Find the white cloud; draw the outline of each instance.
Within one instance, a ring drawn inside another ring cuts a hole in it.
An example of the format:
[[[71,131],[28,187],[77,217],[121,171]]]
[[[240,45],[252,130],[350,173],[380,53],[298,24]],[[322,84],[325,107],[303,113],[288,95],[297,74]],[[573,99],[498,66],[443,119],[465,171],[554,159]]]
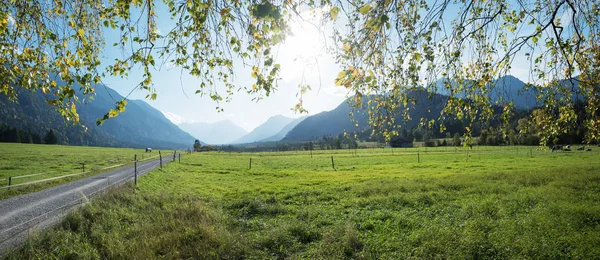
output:
[[[161,111],[165,117],[171,121],[173,123],[177,125],[178,125],[184,122],[187,122],[185,118],[183,116],[170,112]]]
[[[321,90],[328,95],[338,97],[347,97],[348,95],[346,88],[342,86],[329,86],[322,89]]]

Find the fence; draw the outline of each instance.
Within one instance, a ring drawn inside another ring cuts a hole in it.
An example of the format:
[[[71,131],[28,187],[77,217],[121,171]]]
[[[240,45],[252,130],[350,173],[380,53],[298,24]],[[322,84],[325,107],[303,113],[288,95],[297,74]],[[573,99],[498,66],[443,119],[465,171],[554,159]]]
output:
[[[9,183],[5,186],[0,187],[0,190],[7,189],[29,185],[39,183],[50,181],[87,174],[93,172],[93,170],[85,171],[85,163],[82,163],[82,172],[76,173],[72,173],[64,175],[43,179],[22,183],[17,184],[13,184],[12,181],[18,179],[28,178],[38,176],[49,174],[56,173],[56,171],[52,171],[41,173],[30,174],[26,175],[12,176],[8,178],[4,178],[0,179],[0,181],[7,182]],[[102,171],[120,167],[130,163],[122,163],[102,168],[99,170]],[[136,161],[141,162],[151,160],[160,156],[156,155],[154,156],[147,157]]]
[[[66,213],[79,206],[85,205],[91,197],[96,196],[98,193],[106,191],[124,184],[130,181],[135,181],[131,178],[135,175],[143,175],[158,167],[160,162],[159,161],[155,161],[141,171],[130,174],[121,175],[120,178],[113,178],[107,177],[104,182],[95,184],[78,192],[71,191],[73,198],[74,199],[65,204],[45,212],[32,218],[6,229],[0,231],[0,256],[1,258],[3,253],[1,250],[7,249],[7,245],[22,242],[25,238],[30,228],[37,225],[46,226],[56,223],[61,219],[54,216]],[[37,181],[38,182],[47,180],[46,179]],[[145,159],[145,160],[149,160],[153,157]],[[168,164],[168,160],[164,162]],[[79,175],[83,173],[75,173]]]

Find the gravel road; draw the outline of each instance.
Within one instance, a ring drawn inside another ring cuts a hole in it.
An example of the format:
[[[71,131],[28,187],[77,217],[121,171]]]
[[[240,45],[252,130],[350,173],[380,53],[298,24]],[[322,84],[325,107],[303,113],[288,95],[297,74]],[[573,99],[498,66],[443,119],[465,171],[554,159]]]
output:
[[[31,232],[37,232],[58,223],[67,213],[84,204],[88,201],[91,196],[106,189],[107,188],[121,184],[134,177],[134,166],[129,166],[123,168],[111,171],[50,188],[37,192],[14,197],[0,201],[0,258],[4,255],[9,248],[16,246],[22,243]],[[158,158],[144,162],[137,162],[138,177],[158,167],[160,163]],[[168,155],[163,158],[163,164],[171,161]]]

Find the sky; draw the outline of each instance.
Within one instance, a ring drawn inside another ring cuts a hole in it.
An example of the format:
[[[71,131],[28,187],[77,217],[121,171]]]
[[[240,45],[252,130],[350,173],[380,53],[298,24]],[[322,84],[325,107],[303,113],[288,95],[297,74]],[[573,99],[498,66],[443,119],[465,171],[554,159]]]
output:
[[[322,38],[319,30],[312,25],[294,22],[291,26],[292,34],[287,37],[284,43],[273,50],[277,53],[276,62],[282,65],[277,90],[269,96],[257,101],[252,101],[253,96],[241,91],[234,94],[231,102],[218,104],[207,96],[202,97],[195,93],[201,83],[197,78],[187,75],[177,68],[164,68],[153,73],[153,83],[158,96],[156,100],[144,99],[148,92],[144,90],[132,90],[140,80],[140,72],[134,72],[126,80],[116,77],[103,79],[104,83],[124,96],[129,95],[128,99],[142,99],[165,114],[171,121],[177,124],[185,122],[215,122],[223,120],[229,120],[249,131],[263,123],[272,116],[279,115],[295,118],[306,115],[291,111],[298,102],[297,95],[299,91],[298,84],[303,80],[313,88],[303,95],[303,104],[309,115],[313,115],[323,111],[332,110],[346,99],[346,88],[333,85],[339,70],[332,57],[324,51]],[[248,67],[239,67],[235,68],[237,84],[248,86],[254,83],[250,75]],[[303,14],[313,22],[320,18],[308,13]],[[116,38],[107,35],[107,45]],[[107,53],[105,58],[108,62],[112,61],[111,54]],[[224,108],[224,112],[217,112],[216,105]]]
[[[272,116],[279,115],[296,118],[304,115],[291,110],[297,103],[298,86],[302,81],[313,87],[303,97],[303,105],[310,115],[334,109],[347,98],[346,88],[334,85],[334,80],[340,70],[331,56],[324,51],[323,47],[325,39],[317,28],[307,23],[293,22],[291,26],[292,35],[288,36],[284,43],[274,49],[277,63],[281,64],[282,69],[279,75],[278,90],[258,102],[252,101],[253,97],[242,91],[233,94],[231,102],[217,104],[208,97],[194,94],[201,82],[177,68],[166,66],[153,73],[153,83],[158,95],[156,100],[145,99],[148,92],[144,90],[132,90],[141,79],[139,71],[133,72],[128,79],[114,78],[104,78],[103,83],[130,99],[142,99],[165,114],[171,121],[177,124],[185,122],[214,122],[228,119],[249,132]],[[524,81],[529,81],[529,62],[522,56],[517,56],[513,63],[511,74]],[[244,86],[249,86],[255,82],[250,76],[248,67],[235,66],[236,77],[235,83]],[[173,27],[168,19],[161,19],[159,15],[158,27],[165,31]],[[319,12],[314,13],[304,12],[304,18],[315,23],[321,18]],[[105,60],[110,64],[116,51],[109,48],[105,51]],[[107,31],[107,46],[116,40],[116,36]],[[216,110],[217,105],[223,108],[223,113]]]

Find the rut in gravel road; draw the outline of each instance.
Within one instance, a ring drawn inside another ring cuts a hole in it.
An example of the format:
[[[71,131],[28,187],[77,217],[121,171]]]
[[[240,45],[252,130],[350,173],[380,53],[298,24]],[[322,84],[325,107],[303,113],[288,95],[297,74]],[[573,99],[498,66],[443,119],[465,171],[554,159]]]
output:
[[[70,211],[87,202],[91,196],[108,188],[122,184],[134,177],[134,166],[129,166],[123,168],[85,178],[58,186],[53,187],[37,192],[14,197],[0,201],[0,258],[10,248],[18,245],[24,242],[29,233],[42,230],[57,223]],[[160,159],[137,163],[138,177],[160,166]],[[163,159],[163,165],[171,160]]]

